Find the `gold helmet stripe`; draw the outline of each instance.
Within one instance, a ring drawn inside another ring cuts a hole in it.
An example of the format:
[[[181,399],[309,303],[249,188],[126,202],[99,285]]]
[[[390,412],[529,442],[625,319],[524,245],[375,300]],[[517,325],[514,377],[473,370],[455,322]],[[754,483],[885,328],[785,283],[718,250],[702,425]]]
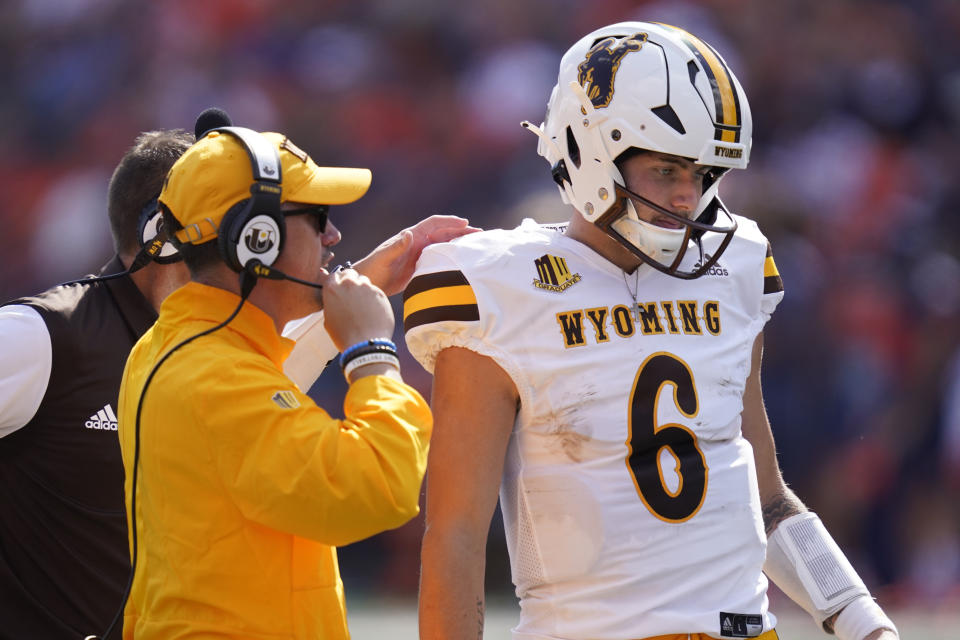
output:
[[[731,73],[716,51],[709,45],[692,34],[680,28],[661,23],[656,23],[675,31],[700,62],[706,73],[713,92],[718,121],[717,123],[715,139],[727,142],[740,142],[741,112],[739,99]]]

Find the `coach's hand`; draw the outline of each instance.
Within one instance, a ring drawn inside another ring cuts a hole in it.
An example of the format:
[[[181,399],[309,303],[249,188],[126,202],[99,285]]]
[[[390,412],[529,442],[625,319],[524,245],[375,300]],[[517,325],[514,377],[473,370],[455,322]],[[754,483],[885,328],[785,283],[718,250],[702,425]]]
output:
[[[367,256],[354,265],[358,272],[369,277],[371,281],[388,295],[393,295],[402,291],[411,278],[420,255],[425,247],[434,243],[446,242],[466,234],[481,230],[468,224],[468,220],[460,217],[447,215],[433,215],[415,225],[403,230],[382,243]]]
[[[329,336],[340,351],[358,342],[373,338],[390,338],[393,334],[395,319],[392,309],[384,292],[372,283],[369,278],[352,269],[344,269],[328,275],[325,280],[323,289],[324,323]]]

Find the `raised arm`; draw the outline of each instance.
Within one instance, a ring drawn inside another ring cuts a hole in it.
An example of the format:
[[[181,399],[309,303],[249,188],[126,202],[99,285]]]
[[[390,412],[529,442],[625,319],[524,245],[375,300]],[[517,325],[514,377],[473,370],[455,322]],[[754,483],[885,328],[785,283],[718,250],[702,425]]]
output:
[[[784,592],[808,612],[829,633],[835,633],[842,640],[896,640],[898,636],[893,624],[873,601],[864,585],[820,521],[785,484],[776,457],[774,439],[763,401],[760,372],[762,360],[763,333],[756,338],[753,346],[751,372],[746,384],[742,417],[742,432],[754,450],[764,525],[768,539],[768,553],[764,571]],[[807,562],[812,560],[793,548],[790,535],[778,530],[780,524],[819,538],[817,545],[827,553],[816,558],[819,563],[826,564],[832,580],[849,585],[833,594],[824,594],[817,588],[815,579],[811,577]]]
[[[403,230],[384,241],[369,254],[354,265],[358,272],[366,276],[389,296],[401,292],[412,276],[418,259],[426,246],[436,243],[447,242],[468,233],[479,232],[479,228],[471,227],[466,219],[455,216],[443,215],[433,215],[413,226]]]
[[[435,429],[428,462],[426,524],[421,557],[422,566],[419,605],[420,637],[424,640],[460,640],[483,638],[485,554],[487,537],[498,493],[506,450],[517,411],[518,395],[513,381],[492,359],[462,348],[452,347],[442,351],[436,361],[432,403],[435,421]]]
[[[416,264],[424,248],[434,243],[449,241],[462,235],[475,232],[480,229],[470,226],[466,219],[447,215],[434,215],[392,236],[383,242],[368,255],[353,265],[357,272],[368,277],[372,283],[381,289],[389,296],[401,292],[412,276]],[[288,324],[284,331],[284,336],[296,340],[296,345],[284,365],[285,372],[304,391],[309,390],[323,372],[327,362],[337,354],[337,349],[325,331],[322,311]]]

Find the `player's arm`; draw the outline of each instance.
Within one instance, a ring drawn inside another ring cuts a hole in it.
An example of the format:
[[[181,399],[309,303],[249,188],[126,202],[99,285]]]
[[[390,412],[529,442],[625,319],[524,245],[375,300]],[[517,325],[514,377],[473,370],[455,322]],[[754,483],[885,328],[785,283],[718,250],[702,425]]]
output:
[[[451,347],[440,352],[435,365],[432,404],[435,426],[428,463],[427,480],[426,526],[422,544],[419,607],[420,638],[424,640],[477,639],[483,636],[485,556],[487,536],[498,493],[507,445],[517,411],[518,393],[512,380],[492,359],[463,348]]]
[[[780,523],[789,517],[809,511],[804,504],[784,482],[776,457],[774,441],[762,397],[760,370],[762,359],[763,333],[756,338],[753,346],[751,372],[746,384],[742,417],[742,432],[754,450],[765,531],[769,537]]]
[[[777,461],[773,436],[763,402],[760,373],[763,345],[763,333],[757,337],[753,346],[751,372],[746,384],[742,417],[742,433],[753,447],[765,530],[768,537],[768,551],[764,571],[784,592],[807,611],[828,632],[835,633],[842,640],[896,640],[898,636],[893,624],[871,598],[864,584],[820,521],[785,484]],[[845,583],[849,586],[834,594],[824,592],[809,568],[815,560],[821,566],[827,565],[832,584]],[[798,533],[812,541],[819,550],[815,558],[803,553],[791,542]]]
[[[0,437],[10,434],[29,423],[37,412],[47,389],[52,367],[52,347],[49,332],[42,318],[36,310],[26,305],[11,305],[0,308],[0,352],[3,356],[0,360]]]
[[[369,254],[353,265],[357,272],[366,276],[389,296],[401,292],[412,276],[416,264],[424,248],[435,243],[445,242],[480,229],[470,226],[466,219],[447,215],[434,215],[388,238]],[[288,323],[282,335],[296,341],[296,345],[284,364],[284,372],[304,391],[309,390],[323,372],[329,361],[339,352],[325,330],[322,310],[307,317]]]

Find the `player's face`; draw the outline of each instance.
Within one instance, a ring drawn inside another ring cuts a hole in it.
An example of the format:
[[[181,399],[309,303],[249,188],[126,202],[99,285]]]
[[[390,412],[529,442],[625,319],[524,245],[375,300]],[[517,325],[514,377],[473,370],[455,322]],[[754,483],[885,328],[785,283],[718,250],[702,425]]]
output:
[[[654,152],[647,152],[632,156],[620,165],[626,188],[678,215],[689,218],[694,213],[703,191],[704,178],[709,168],[682,157]],[[634,205],[641,220],[667,228],[681,228],[681,224],[634,199]]]

